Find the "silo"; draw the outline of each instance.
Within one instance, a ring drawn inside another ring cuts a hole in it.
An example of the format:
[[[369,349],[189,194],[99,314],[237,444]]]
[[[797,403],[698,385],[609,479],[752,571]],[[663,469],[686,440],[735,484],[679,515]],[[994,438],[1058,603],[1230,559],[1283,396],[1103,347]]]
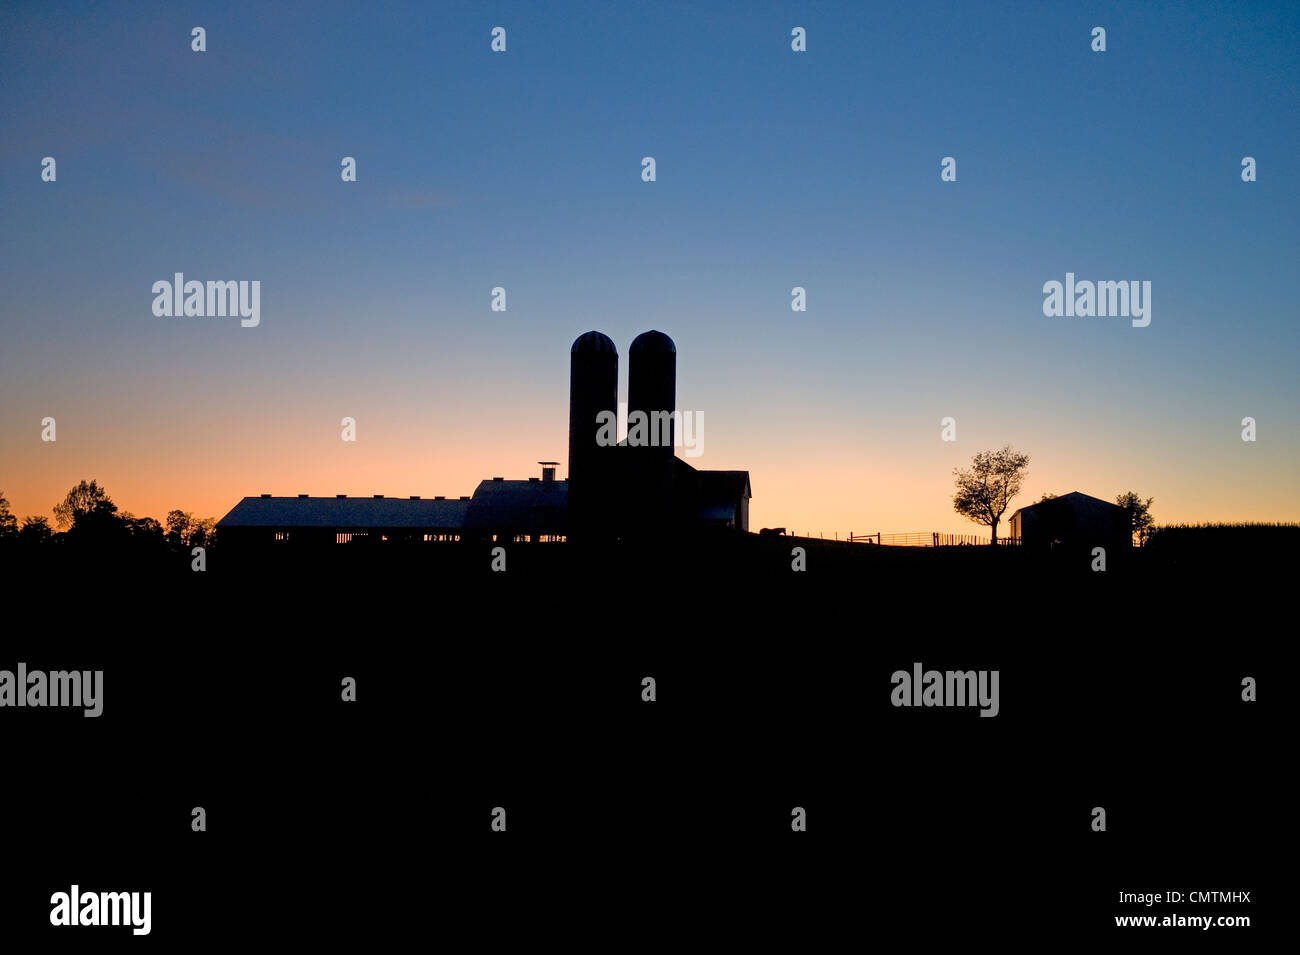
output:
[[[628,503],[642,531],[654,531],[671,515],[676,426],[673,416],[675,409],[676,348],[671,338],[662,332],[651,330],[640,335],[632,342],[629,353],[628,412],[628,444],[632,445],[638,420],[644,423],[641,446],[628,447],[629,463],[633,473],[629,489],[633,497]]]
[[[580,539],[609,520],[608,508],[612,490],[612,457],[617,448],[598,446],[598,415],[602,412],[618,413],[618,353],[612,340],[601,332],[591,331],[578,337],[571,347],[568,483],[568,519],[570,536]]]

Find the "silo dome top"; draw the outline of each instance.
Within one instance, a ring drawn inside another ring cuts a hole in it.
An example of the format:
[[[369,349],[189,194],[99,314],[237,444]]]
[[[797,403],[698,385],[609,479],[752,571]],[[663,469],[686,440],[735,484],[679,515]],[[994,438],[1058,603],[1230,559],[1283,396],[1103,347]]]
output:
[[[673,340],[665,334],[656,330],[652,330],[643,333],[635,338],[631,345],[630,352],[640,352],[675,353],[676,349]]]
[[[581,353],[612,352],[617,354],[616,348],[613,342],[608,336],[593,330],[578,337],[574,342],[571,349],[571,353]]]

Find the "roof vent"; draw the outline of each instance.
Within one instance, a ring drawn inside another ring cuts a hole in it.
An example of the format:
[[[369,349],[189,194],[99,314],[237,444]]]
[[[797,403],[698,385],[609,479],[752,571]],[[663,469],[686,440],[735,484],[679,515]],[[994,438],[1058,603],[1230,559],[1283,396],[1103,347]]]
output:
[[[337,499],[346,499],[347,495],[345,494],[337,494],[335,495]]]
[[[299,499],[305,499],[309,497],[309,494],[305,493],[301,493],[297,495]]]
[[[411,500],[419,500],[421,499],[419,495],[413,495],[408,498]]]
[[[538,483],[540,479],[536,477],[531,477],[528,479],[530,484],[531,483]]]
[[[372,496],[375,499],[384,499],[384,495],[382,494],[376,494]]]
[[[259,496],[262,498],[271,498],[272,495],[268,493],[264,493]]]
[[[445,496],[441,495],[438,495],[433,499],[438,500],[446,500]]]
[[[491,479],[495,482],[500,482],[504,480],[504,478],[498,476]]]

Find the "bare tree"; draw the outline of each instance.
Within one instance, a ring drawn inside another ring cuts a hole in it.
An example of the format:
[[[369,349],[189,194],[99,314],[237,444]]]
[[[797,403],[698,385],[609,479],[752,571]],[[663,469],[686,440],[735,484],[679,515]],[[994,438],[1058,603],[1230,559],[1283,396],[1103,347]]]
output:
[[[1021,489],[1029,459],[1029,455],[1015,451],[1008,445],[1001,450],[980,452],[975,455],[970,469],[954,469],[957,490],[953,500],[955,511],[976,523],[991,526],[991,544],[997,544],[997,527],[1011,500]]]

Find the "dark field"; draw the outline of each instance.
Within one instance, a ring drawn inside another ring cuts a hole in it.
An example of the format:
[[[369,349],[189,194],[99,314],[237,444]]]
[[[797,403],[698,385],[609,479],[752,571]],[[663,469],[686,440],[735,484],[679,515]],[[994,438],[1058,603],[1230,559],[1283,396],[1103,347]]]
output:
[[[1279,616],[1291,594],[1281,566],[1252,566],[1231,555],[1210,564],[1163,561],[1155,550],[1135,552],[1102,574],[1009,548],[893,548],[752,537],[690,541],[634,555],[615,545],[586,552],[566,544],[509,545],[507,572],[491,573],[488,545],[340,560],[284,550],[237,565],[214,547],[207,573],[136,567],[63,552],[10,569],[11,606],[35,610],[10,624],[2,667],[103,669],[104,715],[86,720],[78,710],[12,709],[8,731],[21,741],[9,779],[9,845],[27,868],[3,902],[26,921],[69,883],[154,891],[154,932],[125,944],[184,945],[261,926],[269,933],[389,945],[434,922],[492,940],[497,905],[520,905],[533,924],[575,940],[626,915],[667,940],[694,908],[752,922],[762,935],[788,928],[832,940],[906,931],[1029,935],[1040,929],[1114,935],[1113,916],[1152,911],[1117,904],[1118,892],[1178,888],[1251,890],[1250,905],[1180,907],[1181,914],[1267,914],[1277,846],[1269,829],[1281,782]],[[891,706],[891,674],[917,664],[941,670],[999,670],[1000,698],[996,719],[971,708]],[[790,547],[807,547],[808,571],[790,571]],[[191,807],[207,809],[208,832],[190,831]],[[1244,676],[1259,679],[1260,701],[1242,702]],[[1092,807],[1107,809],[1107,832],[1090,831]],[[488,828],[495,806],[507,808],[507,833]],[[808,832],[791,832],[792,807],[807,810]],[[356,678],[357,702],[341,702],[342,678]],[[656,679],[657,700],[641,701],[642,677]]]

